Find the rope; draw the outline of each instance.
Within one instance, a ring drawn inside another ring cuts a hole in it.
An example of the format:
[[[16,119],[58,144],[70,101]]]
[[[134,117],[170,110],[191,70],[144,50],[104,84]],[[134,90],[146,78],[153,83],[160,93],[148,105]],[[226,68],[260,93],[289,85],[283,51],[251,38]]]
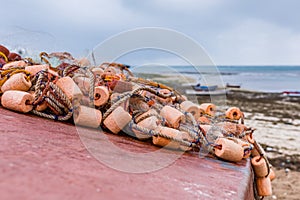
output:
[[[0,51],[0,56],[3,57],[6,63],[8,62],[8,58],[7,57],[4,53]]]
[[[89,77],[90,84],[89,93],[89,98],[92,102],[94,99],[94,95],[95,81],[95,77],[91,70],[90,71],[87,67],[86,70],[86,71]]]
[[[138,123],[144,120],[145,119],[146,119],[153,116],[157,117],[159,120],[162,120],[162,117],[160,115],[153,113],[149,113],[151,114],[148,114],[138,119],[140,120],[136,121],[136,123]]]
[[[129,127],[133,128],[134,129],[150,136],[157,136],[165,138],[179,143],[184,146],[191,147],[196,147],[196,144],[191,142],[186,141],[181,139],[164,134],[158,131],[152,130],[145,128],[142,127],[136,124],[132,121],[129,123]]]
[[[174,89],[163,84],[162,84],[152,81],[147,80],[142,78],[130,77],[129,80],[130,81],[137,83],[146,84],[144,85],[152,86],[157,88],[166,89],[170,90],[170,91],[175,93],[176,94],[180,96],[182,96],[179,92]]]

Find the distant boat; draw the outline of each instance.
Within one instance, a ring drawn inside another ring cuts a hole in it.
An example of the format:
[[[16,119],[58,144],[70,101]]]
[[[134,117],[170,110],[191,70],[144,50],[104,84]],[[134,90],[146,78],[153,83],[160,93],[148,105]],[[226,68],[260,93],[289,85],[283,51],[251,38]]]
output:
[[[226,86],[226,88],[240,88],[241,86],[241,84],[231,84],[227,83]]]
[[[218,86],[217,85],[213,85],[209,86],[197,84],[197,85],[192,86],[195,91],[215,91],[216,90]]]
[[[281,93],[283,94],[281,95],[285,96],[296,97],[300,97],[300,91],[285,91]]]

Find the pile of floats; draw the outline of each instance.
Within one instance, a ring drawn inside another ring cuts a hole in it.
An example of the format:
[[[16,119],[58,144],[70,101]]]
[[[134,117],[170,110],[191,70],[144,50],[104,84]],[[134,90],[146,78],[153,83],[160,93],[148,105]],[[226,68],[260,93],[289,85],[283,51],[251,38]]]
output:
[[[230,162],[237,162],[250,158],[255,175],[256,191],[259,196],[268,196],[272,194],[271,181],[276,177],[266,157],[264,150],[256,141],[253,136],[254,129],[244,125],[244,113],[237,107],[231,107],[225,110],[219,110],[213,103],[203,103],[199,105],[190,101],[183,95],[168,86],[134,76],[127,65],[115,63],[104,63],[99,66],[92,66],[86,58],[76,59],[66,52],[57,52],[49,54],[44,52],[40,53],[40,61],[35,61],[30,58],[23,58],[16,53],[12,53],[5,47],[0,44],[0,85],[1,105],[5,108],[19,112],[26,113],[30,112],[39,116],[60,121],[73,121],[76,125],[94,128],[102,128],[115,134],[125,130],[138,139],[143,140],[152,139],[153,145],[184,151],[205,149],[212,155]],[[58,61],[56,66],[52,66],[50,59]]]

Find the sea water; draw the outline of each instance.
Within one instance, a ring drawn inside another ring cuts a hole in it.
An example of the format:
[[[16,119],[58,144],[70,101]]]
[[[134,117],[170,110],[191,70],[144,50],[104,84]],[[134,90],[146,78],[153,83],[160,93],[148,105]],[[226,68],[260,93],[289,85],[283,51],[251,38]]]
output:
[[[158,67],[152,66],[154,67],[145,67],[139,70],[140,72],[160,74],[164,74],[183,75],[188,76],[198,81],[204,85],[206,81],[204,79],[209,79],[216,80],[220,79],[221,81],[216,81],[215,85],[216,84],[220,86],[226,86],[227,83],[233,85],[240,85],[242,89],[258,91],[269,92],[297,91],[300,91],[300,66],[210,66],[204,67],[184,66],[180,66]],[[210,82],[211,85],[215,82]]]

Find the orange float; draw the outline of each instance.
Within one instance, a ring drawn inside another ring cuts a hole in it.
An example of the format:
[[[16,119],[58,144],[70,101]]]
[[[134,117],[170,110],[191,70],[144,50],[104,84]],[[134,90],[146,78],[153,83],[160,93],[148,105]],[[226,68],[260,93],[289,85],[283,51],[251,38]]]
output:
[[[46,70],[47,68],[49,71],[49,65],[45,64],[43,65],[38,65],[26,66],[25,69],[27,71],[32,75],[34,76],[36,74],[42,70]]]
[[[167,120],[167,121],[172,128],[179,128],[181,121],[182,123],[185,119],[184,116],[185,115],[176,109],[170,106],[164,106],[160,112],[160,115]]]
[[[97,77],[101,77],[101,76],[104,72],[105,71],[101,68],[93,68],[92,71],[96,78]]]
[[[91,64],[89,60],[85,57],[81,58],[80,59],[76,61],[78,65],[79,64],[81,66],[86,66],[84,67],[88,66],[92,65]]]
[[[77,77],[73,79],[74,81],[78,86],[84,94],[88,94],[90,89],[90,79],[86,77]]]
[[[215,148],[214,151],[216,156],[225,160],[233,162],[238,162],[242,160],[243,159],[244,151],[243,147],[235,141],[225,138],[218,138],[215,143],[220,147]]]
[[[83,95],[80,89],[77,85],[73,80],[73,79],[67,76],[67,77],[60,78],[56,83],[56,84],[66,95],[69,100],[72,101],[73,105],[75,105],[79,104],[80,100],[82,99]]]
[[[208,120],[208,118],[204,116],[200,116],[197,120],[200,124],[210,124],[211,122],[209,118]]]
[[[271,181],[269,177],[265,177],[261,178],[256,178],[256,180],[257,192],[259,196],[271,196],[272,194],[272,188]]]
[[[174,149],[178,149],[180,148],[180,144],[178,142],[168,139],[164,137],[158,136],[153,136],[152,139],[153,144],[159,146]],[[180,138],[182,134],[181,132],[175,129],[167,127],[159,126],[154,130],[159,132],[161,132],[160,133],[169,137],[176,138]]]
[[[230,107],[232,108],[228,108],[225,113],[226,118],[233,120],[239,120],[243,115],[243,114],[240,110],[239,108],[235,107]]]
[[[273,169],[271,167],[270,170],[269,177],[272,182],[276,177],[276,175]]]
[[[1,98],[1,102],[2,106],[8,109],[16,111],[25,113],[30,112],[33,108],[32,104],[34,99],[32,95],[29,93],[22,91],[13,90],[9,90],[9,91],[4,92]]]
[[[251,149],[250,148],[251,144],[250,143],[242,139],[240,139],[236,138],[236,141],[245,149]],[[244,155],[243,158],[246,159],[250,157],[251,153],[251,151],[250,150],[247,152],[244,151]]]
[[[203,104],[199,104],[201,105],[199,106],[201,110],[203,110],[205,114],[212,116],[215,116],[216,110],[216,106],[214,104],[210,103],[201,103]]]
[[[10,90],[28,91],[32,85],[30,79],[28,79],[26,75],[23,73],[18,73],[13,75],[2,85],[1,90],[3,92]]]
[[[158,115],[157,111],[153,109],[149,109],[149,110],[140,115],[138,115],[135,119],[135,121],[138,123],[141,121],[139,120],[147,116],[148,115]]]
[[[94,105],[97,106],[101,106],[107,103],[109,99],[110,95],[108,90],[107,87],[103,86],[97,86],[96,88],[95,86],[94,93]]]
[[[251,159],[251,163],[255,174],[256,176],[261,178],[267,176],[268,174],[268,169],[267,164],[264,158],[260,156],[256,156]]]
[[[197,119],[199,118],[201,113],[200,114],[200,109],[198,105],[190,101],[184,101],[180,104],[180,108],[185,111],[190,113],[195,117],[193,118]]]
[[[160,97],[156,96],[155,97],[156,100],[164,105],[166,105],[172,103],[172,99],[171,97],[165,98]],[[170,90],[166,89],[160,89],[159,92],[160,94],[167,95],[171,93]]]
[[[153,116],[151,116],[137,123],[138,126],[151,130],[153,130],[157,128],[158,127],[157,122],[158,124],[158,121],[157,117]],[[132,131],[135,133],[135,137],[141,140],[143,140],[151,138],[152,137],[142,132],[136,130]]]
[[[130,114],[123,109],[123,108],[119,106],[103,121],[103,124],[112,132],[116,134],[117,134],[130,122],[132,118]]]
[[[222,130],[228,134],[234,134],[235,136],[237,129],[236,124],[229,122],[220,122],[222,123],[218,123],[217,126],[221,128],[221,130]]]
[[[74,112],[74,121],[75,125],[84,126],[86,127],[97,128],[100,126],[102,119],[102,115],[101,111],[96,109],[84,106],[80,105],[82,106],[77,107]]]
[[[25,61],[21,60],[19,61],[15,61],[7,63],[1,68],[3,69],[7,69],[15,67],[26,67],[27,65],[27,63]]]

